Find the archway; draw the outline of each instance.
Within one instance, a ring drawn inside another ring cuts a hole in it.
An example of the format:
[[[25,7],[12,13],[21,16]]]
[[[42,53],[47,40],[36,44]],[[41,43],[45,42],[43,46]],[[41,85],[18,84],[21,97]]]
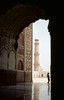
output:
[[[40,19],[36,21],[33,23],[33,82],[38,83],[47,83],[47,73],[49,72],[51,75],[50,71],[51,61],[51,38],[47,27],[48,27],[49,20],[42,20]],[[51,77],[50,78],[51,80]]]
[[[18,66],[18,70],[23,70],[23,62],[20,60],[19,59]]]
[[[18,41],[19,35],[23,30],[26,26],[26,29],[28,25],[33,22],[39,19],[39,18],[47,20],[45,19],[48,19],[48,16],[47,16],[45,11],[40,7],[38,5],[28,4],[18,4],[14,6],[10,9],[4,14],[0,17],[0,23],[1,21],[0,26],[1,26],[0,31],[2,35],[3,38],[4,35],[8,37],[8,43],[7,50],[8,48],[8,53],[13,50],[15,53],[15,65],[14,69],[15,71],[17,70],[16,66],[16,62],[17,58],[16,57],[18,56],[16,56],[18,44],[17,39]],[[32,63],[31,64],[29,68],[24,65],[24,72],[22,73],[24,76],[26,81],[30,81],[31,83],[32,79]],[[31,55],[29,51],[25,52],[28,53],[31,61],[32,62],[32,53]],[[24,48],[25,47],[22,47],[22,53]],[[14,40],[10,43],[9,41],[13,40],[12,39]],[[23,56],[22,58],[23,60],[24,55],[21,56]],[[30,31],[29,28],[28,30]],[[25,42],[24,39],[23,41]],[[28,43],[27,40],[26,42]],[[2,49],[2,44],[1,47]],[[27,49],[28,51],[28,48]],[[31,49],[32,51],[32,48]],[[25,60],[26,62],[26,59]]]

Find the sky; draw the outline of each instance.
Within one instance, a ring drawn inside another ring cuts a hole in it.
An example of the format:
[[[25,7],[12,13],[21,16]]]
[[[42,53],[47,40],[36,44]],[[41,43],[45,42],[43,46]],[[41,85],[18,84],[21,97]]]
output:
[[[50,71],[51,55],[51,49],[50,51],[51,45],[50,46],[51,42],[50,33],[49,33],[47,28],[48,26],[49,20],[42,20],[41,19],[37,20],[37,21],[33,23],[33,58],[34,58],[34,39],[39,39],[39,55],[40,53],[39,57],[40,67],[41,65],[43,70],[47,70]],[[33,59],[33,63],[34,63],[34,59]]]

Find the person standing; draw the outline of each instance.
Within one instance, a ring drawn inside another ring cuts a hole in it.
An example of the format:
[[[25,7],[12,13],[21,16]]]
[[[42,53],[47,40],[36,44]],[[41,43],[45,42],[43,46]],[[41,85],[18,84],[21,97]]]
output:
[[[50,76],[48,71],[47,75],[48,83],[49,85],[50,80]]]

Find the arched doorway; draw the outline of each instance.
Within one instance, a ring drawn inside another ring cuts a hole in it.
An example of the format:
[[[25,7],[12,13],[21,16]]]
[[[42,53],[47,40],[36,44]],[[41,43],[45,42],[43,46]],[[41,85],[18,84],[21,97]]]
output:
[[[23,70],[23,62],[20,60],[19,59],[18,66],[18,70]]]
[[[25,28],[31,32],[29,28],[27,28],[28,25],[33,22],[39,19],[39,18],[47,20],[45,19],[48,19],[48,16],[47,16],[45,11],[37,5],[29,4],[18,4],[14,6],[4,14],[3,15],[0,20],[2,20],[2,23],[0,24],[3,29],[2,31],[2,28],[1,29],[0,30],[3,37],[4,35],[3,33],[7,33],[8,39],[9,39],[8,44],[6,48],[9,50],[9,49],[14,50],[15,56],[15,61],[17,60],[16,56],[17,50],[18,45],[16,44],[18,44],[17,41],[19,37],[19,35],[23,30]],[[28,81],[32,82],[32,63],[31,64],[30,66],[28,62],[28,65],[27,66],[25,65],[28,60],[27,58],[31,58],[29,60],[29,62],[33,62],[32,61],[32,54],[28,51],[28,47],[27,50],[24,51],[25,55],[23,55],[21,56],[26,57],[25,59],[24,66],[22,66],[24,67],[24,70],[22,74],[23,74],[27,82]],[[32,48],[31,44],[29,44],[29,40],[28,36],[29,38],[29,33],[27,30],[28,35],[26,36],[26,35],[25,33],[25,37],[28,37],[27,38],[26,40],[26,38],[22,40],[25,42],[23,43],[28,43],[27,46],[30,46],[31,48],[30,50],[29,48],[30,51],[31,49],[31,53],[32,53]],[[19,66],[18,69],[21,69],[19,70],[23,69],[23,68],[22,69],[21,67],[22,64],[20,60],[18,66]],[[12,39],[15,40],[14,45],[12,42],[9,46],[9,41]],[[32,43],[32,34],[30,38],[31,43]],[[26,46],[22,47],[22,50],[26,48],[25,47]],[[16,70],[15,71],[17,70],[16,67],[14,67],[15,69],[12,71]],[[4,28],[2,25],[4,24]],[[5,32],[3,31],[4,30],[5,30]],[[27,57],[26,55],[27,53]]]

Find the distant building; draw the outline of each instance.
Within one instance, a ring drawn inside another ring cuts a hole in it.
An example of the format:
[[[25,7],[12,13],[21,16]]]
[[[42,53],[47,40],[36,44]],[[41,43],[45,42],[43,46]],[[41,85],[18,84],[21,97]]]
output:
[[[47,73],[50,71],[34,71],[34,78],[47,78]]]

